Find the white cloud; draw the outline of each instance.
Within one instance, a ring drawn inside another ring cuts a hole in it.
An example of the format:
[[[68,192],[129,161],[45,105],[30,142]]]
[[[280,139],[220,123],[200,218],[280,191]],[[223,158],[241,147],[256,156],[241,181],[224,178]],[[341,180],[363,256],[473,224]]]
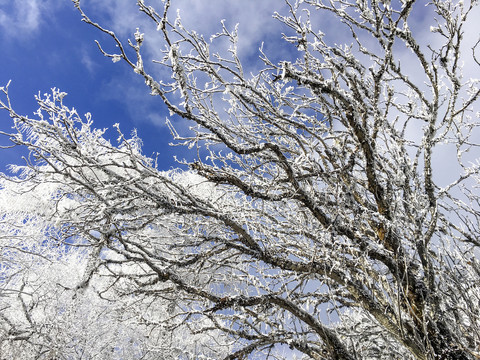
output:
[[[135,1],[127,0],[93,0],[81,2],[82,8],[92,21],[100,23],[101,25],[114,31],[117,35],[122,37],[127,36],[132,38],[136,27],[142,27],[150,22],[148,20],[144,15],[139,13],[138,8],[135,3]]]
[[[273,12],[282,8],[284,4],[274,0],[265,0],[261,2],[252,1],[222,0],[199,1],[191,0],[177,0],[172,3],[169,14],[170,21],[174,21],[179,9],[184,27],[193,30],[209,39],[211,35],[221,31],[223,18],[228,29],[232,29],[239,23],[239,54],[242,60],[246,59],[245,66],[255,64],[251,60],[258,59],[258,50],[261,42],[271,38],[278,42],[282,42],[281,33],[284,28],[280,22],[272,18]],[[150,73],[160,78],[169,77],[171,74],[164,73],[165,69],[156,65],[151,66],[151,60],[162,58],[162,43],[161,34],[152,20],[140,13],[134,2],[126,0],[91,0],[83,3],[83,9],[92,20],[113,31],[126,43],[127,38],[133,39],[133,34],[138,27],[141,33],[145,33],[145,42],[143,48],[144,61]],[[127,93],[129,101],[125,104],[130,115],[139,121],[148,121],[158,126],[163,127],[165,123],[165,116],[160,116],[154,111],[149,111],[145,108],[139,112],[138,104],[148,91],[143,86],[138,89],[133,86],[131,75],[120,79],[113,79],[103,92],[113,99],[118,100]],[[229,44],[218,40],[215,48],[225,54]],[[105,49],[112,49],[113,41],[104,37],[101,42]],[[162,3],[150,3],[155,6],[158,13],[163,13]],[[183,128],[187,126],[182,122],[176,125]],[[254,67],[248,67],[246,71],[254,71]],[[276,52],[282,47],[273,47]],[[222,50],[217,48],[225,46]]]
[[[98,65],[92,58],[88,51],[84,46],[81,50],[81,62],[89,72],[89,73],[93,74]]]
[[[280,23],[272,17],[274,11],[286,12],[285,5],[278,1],[265,0],[260,2],[256,1],[214,0],[206,2],[201,2],[193,0],[180,0],[174,3],[180,10],[180,14],[186,27],[208,36],[220,30],[220,21],[225,18],[227,27],[232,29],[237,22],[239,25],[240,49],[240,55],[258,52],[258,47],[262,41],[266,41],[272,35],[280,40],[282,29],[285,30]]]
[[[0,4],[2,8],[0,11],[0,26],[6,35],[16,38],[18,37],[27,36],[38,30],[44,18],[55,6],[52,1],[32,0],[0,0]]]
[[[272,18],[273,12],[277,10],[286,13],[285,4],[276,0],[264,0],[260,2],[251,0],[246,1],[230,0],[212,0],[206,1],[184,0],[173,1],[169,13],[169,18],[172,22],[176,19],[178,9],[185,29],[194,30],[199,34],[204,35],[206,39],[221,30],[221,21],[224,20],[228,29],[233,29],[238,22],[239,26],[239,53],[241,57],[256,56],[262,41],[281,41],[281,34],[285,29],[278,21]],[[153,43],[160,39],[155,24],[143,14],[139,13],[138,9],[132,1],[124,0],[91,0],[83,8],[93,21],[97,20],[123,38],[132,38],[136,28],[139,27],[141,32],[145,33],[146,40]],[[145,50],[148,57],[154,58],[159,56],[159,46],[154,46]],[[155,6],[158,13],[163,14],[162,4],[151,2]]]
[[[227,28],[231,29],[239,22],[239,54],[242,60],[247,59],[248,71],[256,69],[252,62],[257,56],[259,47],[262,41],[270,42],[271,46],[266,53],[275,57],[290,56],[292,47],[282,45],[281,33],[288,31],[284,25],[272,18],[273,11],[277,11],[283,15],[288,15],[288,9],[283,2],[276,0],[253,1],[221,0],[200,1],[196,0],[177,0],[172,2],[169,20],[174,21],[178,7],[184,26],[188,29],[193,29],[207,38],[221,29],[220,21],[224,18]],[[137,26],[141,32],[145,32],[146,44],[144,48],[146,64],[152,59],[158,59],[161,55],[162,42],[157,42],[159,36],[156,27],[147,17],[139,13],[133,1],[125,0],[91,0],[85,10],[99,21],[106,20],[105,26],[110,27],[120,36],[132,38]],[[430,32],[430,26],[435,25],[433,7],[417,4],[410,19],[410,24],[415,37],[428,59],[431,55],[428,46],[439,49],[444,40],[439,34]],[[325,39],[329,44],[340,43],[352,44],[354,41],[349,30],[328,13],[312,11],[312,25],[326,34]],[[403,71],[418,83],[427,96],[431,98],[431,91],[425,83],[426,79],[425,72],[418,61],[412,61],[412,54],[410,49],[398,43],[394,50],[395,56],[401,63]],[[472,14],[465,28],[466,45],[463,51],[469,51],[478,35],[476,20],[480,14],[480,7]],[[408,129],[410,137],[416,139],[421,136],[423,123],[415,122]],[[464,72],[467,78],[478,72],[478,65],[472,62],[465,64]],[[363,33],[362,41],[366,41],[369,46],[378,47],[374,38]],[[164,76],[160,67],[154,67],[151,72],[159,77]],[[155,124],[164,122],[149,114],[143,114]],[[151,5],[162,6],[159,2],[151,1]],[[156,8],[159,13],[163,12],[163,8]]]

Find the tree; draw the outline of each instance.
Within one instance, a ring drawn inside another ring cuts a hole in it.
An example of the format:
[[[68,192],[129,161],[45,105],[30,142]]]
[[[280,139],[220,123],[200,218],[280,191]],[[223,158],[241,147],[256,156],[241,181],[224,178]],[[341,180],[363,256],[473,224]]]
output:
[[[85,255],[83,277],[68,289],[72,295],[61,302],[85,310],[74,298],[81,291],[102,301],[104,292],[110,293],[107,315],[126,307],[143,319],[151,306],[166,310],[148,324],[150,334],[180,327],[188,334],[199,334],[200,344],[181,355],[187,358],[291,358],[293,354],[316,359],[472,359],[480,357],[480,294],[478,162],[472,161],[478,154],[478,80],[462,77],[462,62],[480,65],[474,49],[464,52],[464,27],[478,2],[431,0],[426,10],[415,0],[383,1],[348,1],[306,0],[288,4],[291,13],[274,16],[287,27],[286,44],[299,53],[298,60],[274,62],[261,50],[264,68],[253,76],[245,73],[236,51],[237,34],[225,26],[210,41],[229,40],[226,54],[211,52],[211,42],[183,27],[180,18],[170,21],[170,0],[160,12],[138,0],[138,6],[162,34],[165,48],[155,65],[168,69],[173,77],[157,81],[142,57],[144,36],[138,29],[127,48],[116,34],[91,20],[75,0],[83,20],[111,37],[119,52],[111,53],[98,46],[105,56],[122,61],[143,77],[153,96],[158,96],[173,114],[193,123],[192,134],[180,134],[170,125],[175,141],[198,151],[188,170],[164,172],[157,169],[155,160],[141,154],[141,142],[135,134],[129,140],[119,131],[118,147],[103,138],[103,132],[92,128],[90,114],[84,119],[63,103],[64,94],[55,89],[51,97],[36,98],[40,106],[36,120],[17,114],[10,103],[6,86],[1,104],[14,121],[14,130],[7,134],[15,145],[28,147],[31,154],[25,165],[14,168],[22,173],[3,183],[3,192],[13,180],[27,198],[44,184],[52,184],[48,197],[54,210],[45,213],[19,209],[13,212],[51,224],[39,236],[27,235],[18,252],[26,248],[37,257],[55,245],[58,253],[79,247]],[[313,25],[319,15],[329,16],[350,33],[352,44],[337,45]],[[421,11],[429,11],[434,41],[424,45],[409,25],[409,17]],[[457,162],[448,166],[459,174],[452,182],[443,184],[438,156],[452,153]],[[33,325],[26,336],[11,335],[19,326],[9,319],[10,335],[2,337],[6,348],[41,334]],[[6,215],[1,223],[5,241],[24,227]],[[124,329],[136,323],[126,316],[114,328]],[[15,281],[19,294],[34,280]],[[18,294],[26,320],[30,317],[24,298]],[[62,261],[63,257],[52,255],[48,262]],[[11,261],[12,255],[5,254],[1,264]],[[52,313],[60,317],[64,314],[57,306]],[[105,320],[102,314],[94,316],[94,322]],[[147,352],[156,345],[144,342]],[[10,275],[2,283],[8,290]],[[2,308],[4,319],[10,310]]]
[[[64,197],[70,190],[63,188],[65,184],[42,176],[40,182],[14,182],[10,179],[3,181],[0,202],[2,216],[0,225],[2,262],[0,300],[0,358],[31,359],[177,359],[190,358],[215,359],[223,357],[229,348],[228,340],[217,331],[211,329],[200,332],[206,325],[203,319],[189,321],[187,328],[183,323],[183,315],[168,298],[169,289],[164,289],[165,294],[153,300],[135,292],[135,275],[142,276],[142,269],[133,265],[122,266],[120,278],[109,270],[122,262],[118,255],[111,253],[105,247],[99,254],[99,248],[87,251],[90,239],[82,239],[82,232],[77,232],[67,220],[76,218],[83,205],[77,196]],[[112,261],[108,267],[102,267],[101,257]],[[96,232],[84,230],[88,236],[95,236]]]

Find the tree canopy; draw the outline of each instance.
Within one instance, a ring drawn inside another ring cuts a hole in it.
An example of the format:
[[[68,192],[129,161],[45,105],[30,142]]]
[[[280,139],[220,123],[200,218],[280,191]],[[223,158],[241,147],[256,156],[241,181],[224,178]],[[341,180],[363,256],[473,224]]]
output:
[[[237,51],[238,33],[223,22],[211,40],[184,27],[180,17],[172,18],[171,0],[163,1],[163,8],[156,9],[139,0],[138,7],[163,37],[153,64],[145,62],[145,36],[139,28],[127,42],[94,20],[79,0],[73,1],[83,21],[111,37],[116,53],[98,42],[100,51],[115,62],[121,61],[143,78],[152,95],[164,103],[173,119],[177,116],[190,122],[190,131],[176,130],[173,120],[168,122],[174,144],[186,146],[196,157],[194,161],[179,161],[179,169],[166,171],[158,167],[156,158],[143,155],[138,135],[125,136],[117,123],[118,143],[106,139],[104,130],[95,129],[91,114],[81,116],[65,103],[65,94],[58,89],[36,99],[40,108],[33,118],[21,115],[11,105],[7,86],[3,86],[0,107],[10,114],[13,131],[1,133],[14,145],[29,149],[29,156],[2,176],[0,187],[0,353],[2,357],[60,359],[256,359],[474,359],[480,357],[480,232],[478,82],[471,74],[478,71],[477,39],[472,43],[463,30],[478,9],[478,1],[433,0],[428,3],[412,0],[307,0],[288,3],[289,13],[273,15],[285,26],[285,46],[296,59],[270,60],[277,55],[259,49],[263,68],[254,73],[246,72]],[[415,16],[424,16],[432,26],[428,29],[413,27]],[[323,29],[321,18],[336,28]]]

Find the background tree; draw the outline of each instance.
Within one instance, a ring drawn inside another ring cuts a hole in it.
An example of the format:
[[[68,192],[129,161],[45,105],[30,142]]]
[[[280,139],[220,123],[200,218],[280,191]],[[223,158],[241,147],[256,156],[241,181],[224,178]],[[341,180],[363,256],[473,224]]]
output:
[[[217,331],[210,329],[200,332],[206,325],[203,319],[189,321],[187,326],[183,325],[183,315],[167,297],[172,290],[164,289],[164,294],[154,300],[136,293],[135,276],[141,277],[144,272],[139,266],[121,266],[122,258],[104,248],[90,248],[92,240],[96,242],[101,234],[84,226],[80,232],[77,224],[82,222],[81,215],[86,209],[82,196],[70,194],[72,183],[49,176],[43,176],[34,181],[15,181],[11,178],[2,182],[0,197],[0,250],[1,258],[0,319],[0,359],[179,359],[192,358],[215,359],[224,357],[228,351],[230,342]],[[107,268],[101,258],[108,258],[111,263]],[[122,276],[109,270],[117,266]],[[28,176],[29,170],[23,169],[23,180]],[[50,170],[38,166],[37,171]],[[162,229],[158,229],[157,236],[161,236]]]
[[[182,355],[188,358],[208,356],[238,359],[249,357],[289,358],[299,353],[308,358],[357,359],[380,358],[405,359],[472,359],[480,356],[480,296],[478,162],[478,130],[475,109],[479,95],[478,80],[462,77],[462,62],[479,66],[474,49],[465,53],[463,29],[477,2],[432,0],[428,5],[413,0],[385,1],[341,1],[307,0],[289,4],[290,14],[274,16],[286,25],[285,43],[300,55],[295,61],[274,62],[262,51],[263,70],[247,75],[237,54],[237,33],[225,26],[209,41],[182,26],[180,18],[170,21],[169,1],[158,11],[138,0],[138,6],[163,36],[164,50],[155,63],[171,72],[172,77],[159,80],[142,57],[143,34],[138,30],[127,46],[112,32],[91,20],[75,0],[84,21],[112,37],[117,53],[100,50],[114,61],[122,60],[143,78],[153,94],[164,102],[172,114],[192,122],[191,134],[180,134],[170,125],[176,142],[197,150],[197,158],[188,171],[160,172],[154,160],[141,155],[139,138],[126,139],[120,130],[117,148],[104,139],[102,131],[91,129],[90,114],[83,120],[63,103],[64,94],[55,90],[52,97],[38,98],[40,109],[35,120],[20,115],[11,108],[6,87],[1,106],[9,111],[15,125],[9,136],[14,144],[29,147],[31,155],[19,176],[8,180],[21,183],[26,197],[45,182],[55,187],[48,197],[55,211],[35,216],[52,222],[52,233],[44,232],[45,240],[34,250],[40,255],[47,243],[81,247],[88,254],[83,277],[71,288],[72,306],[78,291],[100,297],[104,290],[93,279],[104,276],[114,304],[131,301],[136,320],[121,319],[119,328],[143,318],[144,306],[166,306],[165,319],[150,322],[152,333],[159,333],[164,325],[180,326],[189,334],[201,334],[202,345]],[[409,25],[409,18],[424,10],[432,23],[433,40],[425,45]],[[335,45],[335,37],[314,28],[321,16],[346,28],[352,44]],[[441,176],[445,165],[436,158],[453,153],[456,163],[448,165],[458,176],[447,184]],[[9,235],[23,227],[5,217],[3,233]],[[227,39],[230,45],[225,53],[212,51],[213,43]],[[10,335],[3,338],[7,347],[22,339]]]

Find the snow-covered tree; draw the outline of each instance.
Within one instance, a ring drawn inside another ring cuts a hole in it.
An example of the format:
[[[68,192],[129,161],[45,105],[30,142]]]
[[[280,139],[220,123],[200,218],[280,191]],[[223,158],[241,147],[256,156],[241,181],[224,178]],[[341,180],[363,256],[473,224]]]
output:
[[[98,46],[105,56],[129,65],[174,115],[191,122],[191,133],[180,133],[169,123],[175,141],[195,150],[197,157],[185,170],[161,172],[154,159],[142,155],[139,137],[125,138],[117,125],[118,147],[105,140],[103,131],[93,129],[90,114],[83,118],[63,103],[64,93],[54,90],[52,95],[37,98],[40,108],[35,119],[20,115],[11,107],[6,86],[0,106],[8,111],[14,123],[10,141],[30,149],[30,157],[2,182],[1,262],[2,353],[73,358],[84,352],[91,358],[264,358],[363,359],[474,359],[480,357],[480,213],[479,175],[478,80],[462,75],[462,65],[478,70],[477,39],[472,42],[463,29],[477,10],[477,1],[432,0],[428,4],[420,1],[307,0],[287,3],[291,13],[273,15],[286,26],[285,43],[297,60],[276,61],[260,49],[263,69],[252,75],[245,72],[237,51],[237,33],[225,25],[209,40],[183,26],[180,17],[170,20],[170,0],[157,10],[138,0],[139,9],[150,19],[163,38],[163,50],[152,66],[142,59],[145,35],[138,30],[126,46],[116,34],[91,20],[76,0],[75,4],[85,21],[111,37],[119,52],[111,53]],[[335,26],[335,35],[321,29],[322,21]],[[422,26],[413,26],[415,13],[424,18]],[[224,53],[214,50],[226,41],[230,44]],[[42,199],[42,206],[32,206],[31,197]],[[350,40],[336,38],[347,31]],[[158,79],[167,69],[171,76]]]
[[[148,277],[143,264],[125,261],[125,257],[102,246],[91,245],[105,238],[106,222],[99,231],[85,222],[80,230],[83,214],[90,213],[88,195],[72,192],[71,184],[48,174],[53,169],[43,164],[35,170],[46,175],[39,177],[26,168],[14,170],[23,171],[18,179],[11,178],[2,180],[0,195],[0,252],[1,256],[0,301],[0,358],[23,359],[176,359],[217,359],[227,355],[230,341],[204,319],[188,319],[183,311],[175,302],[177,297],[168,286],[160,287],[165,294],[153,297],[137,292],[139,278]],[[99,146],[109,146],[97,134],[89,134],[88,124],[82,124],[82,146],[89,151],[103,151]],[[164,231],[152,224],[151,229],[160,239]],[[91,136],[100,142],[95,144],[83,140]],[[24,181],[30,176],[36,177],[34,181]],[[47,100],[43,105],[56,106]],[[101,174],[89,173],[89,177]]]

